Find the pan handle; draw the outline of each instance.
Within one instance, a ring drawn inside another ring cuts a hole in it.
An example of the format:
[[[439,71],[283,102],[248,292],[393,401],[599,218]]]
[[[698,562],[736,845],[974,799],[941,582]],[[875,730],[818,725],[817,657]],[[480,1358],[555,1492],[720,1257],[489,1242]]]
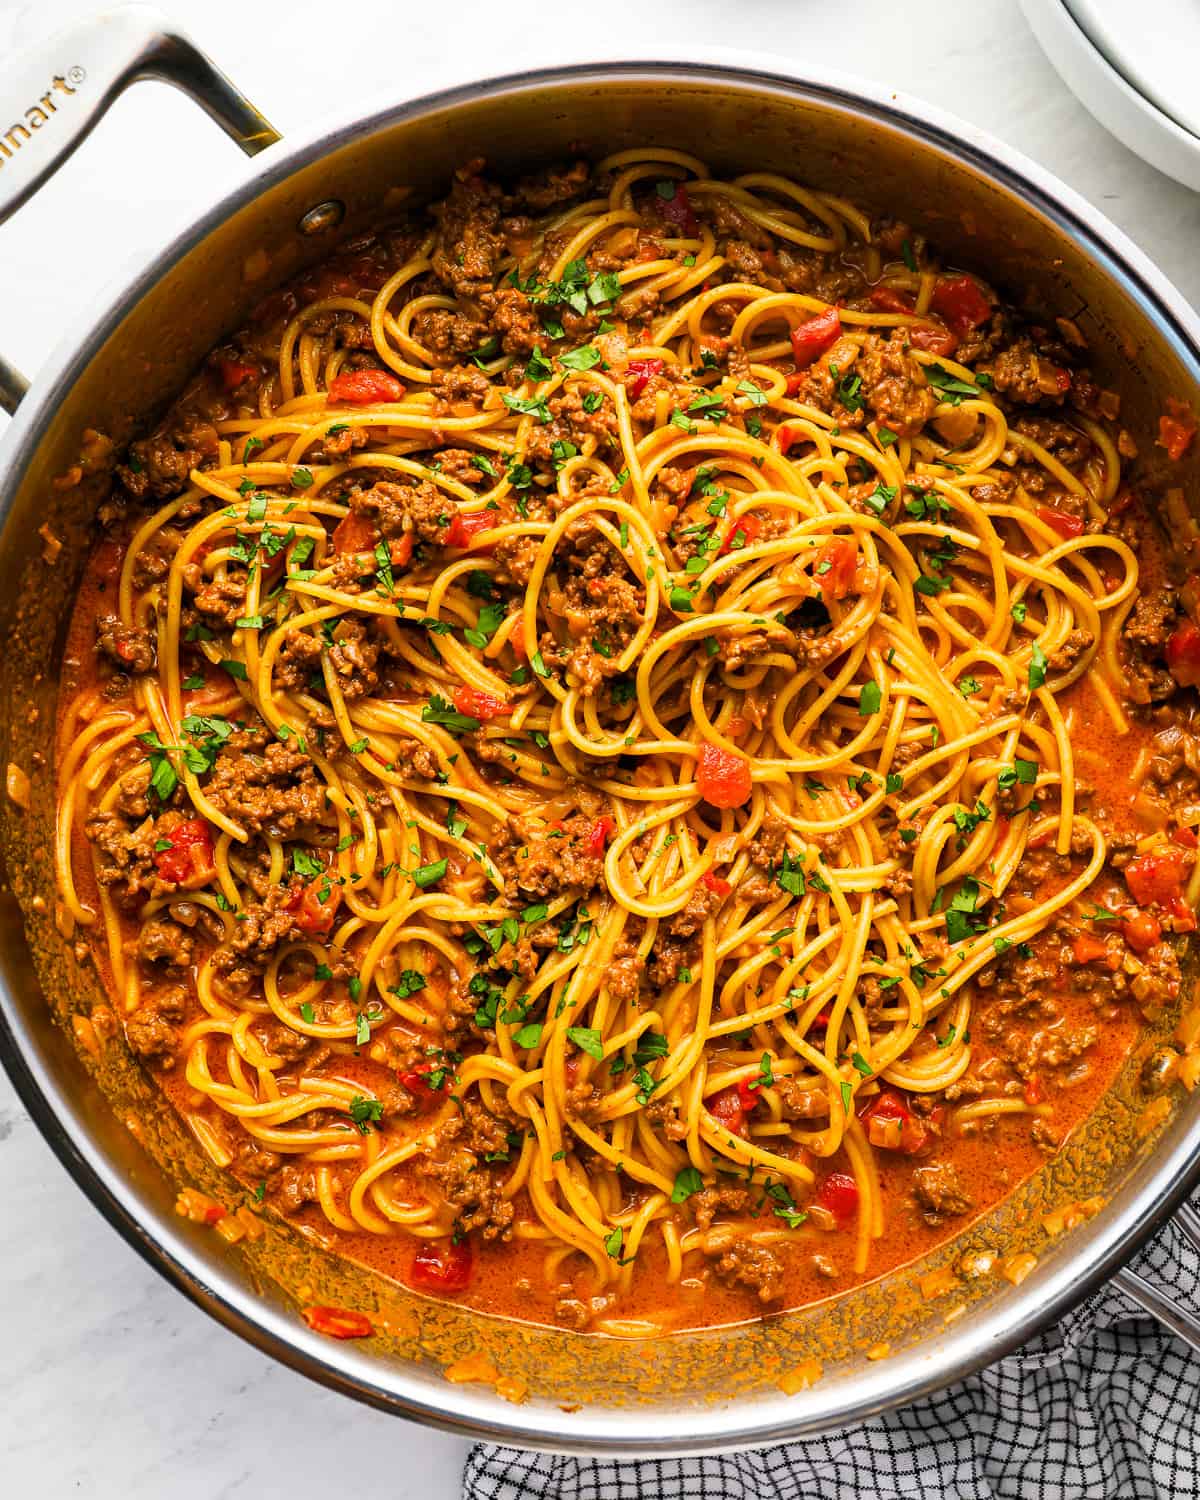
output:
[[[174,23],[153,7],[136,4],[111,9],[60,32],[6,62],[0,80],[0,225],[17,210],[79,145],[118,96],[131,84],[147,77],[164,81],[186,92],[251,157],[281,138],[267,120]],[[28,385],[23,376],[0,356],[0,409],[12,414]]]

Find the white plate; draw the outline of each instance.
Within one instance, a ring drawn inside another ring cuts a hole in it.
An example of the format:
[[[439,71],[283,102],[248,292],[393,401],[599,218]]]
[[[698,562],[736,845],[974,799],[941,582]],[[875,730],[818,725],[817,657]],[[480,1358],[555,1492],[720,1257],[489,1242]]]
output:
[[[1183,88],[1188,67],[1194,76],[1200,55],[1200,10],[1194,0],[1021,0],[1022,11],[1053,66],[1088,110],[1127,147],[1161,171],[1200,192],[1200,114],[1192,80]],[[1119,60],[1120,72],[1108,57]]]
[[[1200,0],[1105,0],[1066,0],[1067,9],[1114,69],[1142,95],[1184,129],[1200,138],[1200,92],[1197,88],[1197,66],[1200,61]]]

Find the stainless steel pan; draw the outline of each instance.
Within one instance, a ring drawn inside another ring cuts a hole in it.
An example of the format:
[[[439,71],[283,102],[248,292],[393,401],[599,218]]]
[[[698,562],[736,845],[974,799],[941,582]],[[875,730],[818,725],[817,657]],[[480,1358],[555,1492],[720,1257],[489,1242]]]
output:
[[[34,189],[129,81],[152,74],[185,88],[256,161],[240,185],[99,302],[89,325],[73,329],[31,389],[0,361],[0,403],[16,413],[0,452],[0,756],[32,774],[32,806],[0,811],[5,882],[0,904],[0,1053],[25,1103],[67,1169],[104,1215],[158,1269],[226,1326],[306,1374],[383,1408],[463,1432],[558,1449],[665,1452],[749,1445],[850,1423],[939,1387],[1025,1341],[1115,1270],[1169,1213],[1200,1170],[1200,1109],[1186,1097],[1145,1095],[1139,1055],[1075,1141],[1005,1205],[913,1271],[895,1274],[845,1301],[729,1330],[637,1343],[508,1325],[424,1300],[316,1251],[282,1225],[234,1249],[171,1212],[180,1183],[228,1191],[115,1044],[96,1062],[71,1045],[69,1016],[95,996],[95,981],[56,928],[50,851],[54,801],[51,768],[57,653],[86,552],[99,483],[55,484],[75,464],[88,426],[119,440],[165,403],[205,352],[263,295],[402,192],[416,200],[437,191],[460,161],[482,153],[501,166],[554,159],[579,140],[600,151],[651,140],[699,151],[721,172],[769,167],[915,221],[956,261],[1081,323],[1105,381],[1122,389],[1129,428],[1152,433],[1165,394],[1198,400],[1200,328],[1191,310],[1127,239],[1066,188],[1006,148],[926,107],[841,78],[790,75],[773,60],[745,56],[574,63],[477,83],[346,118],[285,144],[217,71],[153,12],[126,8],[58,38],[0,80],[0,220]],[[336,1344],[308,1331],[296,1306],[313,1300],[364,1308],[388,1331],[366,1344]],[[952,1278],[951,1289],[927,1300],[917,1277],[970,1255],[1037,1256],[1019,1285],[999,1274]],[[441,1368],[476,1349],[529,1384],[527,1403],[508,1405],[487,1386],[446,1383]],[[1094,1218],[1052,1238],[1043,1225],[1049,1210],[1096,1195],[1105,1202]],[[809,1391],[784,1396],[780,1374],[817,1358],[824,1375]],[[43,525],[64,544],[54,566],[44,559]],[[1172,476],[1197,493],[1195,465]]]

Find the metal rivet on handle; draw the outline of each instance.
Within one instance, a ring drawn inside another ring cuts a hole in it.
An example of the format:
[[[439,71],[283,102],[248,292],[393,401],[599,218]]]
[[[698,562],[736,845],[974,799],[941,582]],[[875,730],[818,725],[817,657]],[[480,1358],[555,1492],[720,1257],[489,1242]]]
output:
[[[328,200],[314,206],[301,217],[298,224],[299,231],[308,237],[326,232],[341,223],[345,213],[345,204],[339,200]]]

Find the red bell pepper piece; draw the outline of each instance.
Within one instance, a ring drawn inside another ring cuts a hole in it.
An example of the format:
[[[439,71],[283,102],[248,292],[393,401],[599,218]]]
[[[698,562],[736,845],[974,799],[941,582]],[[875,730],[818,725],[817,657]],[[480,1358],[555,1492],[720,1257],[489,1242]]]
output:
[[[372,549],[378,537],[378,533],[373,523],[358,512],[351,511],[340,520],[333,533],[332,540],[334,551],[340,555],[361,553]]]
[[[1040,506],[1037,511],[1038,517],[1065,539],[1072,539],[1083,534],[1085,527],[1083,518],[1052,507]]]
[[[342,404],[367,405],[400,401],[406,392],[406,386],[391,373],[379,370],[342,371],[329,386],[328,400]]]
[[[308,936],[326,936],[332,930],[341,899],[341,888],[322,876],[302,885],[294,885],[284,908],[295,913],[295,924]]]
[[[456,688],[452,695],[455,708],[461,713],[483,721],[488,721],[509,711],[509,706],[503,699],[464,685]]]
[[[456,1242],[450,1241],[426,1244],[417,1250],[410,1265],[409,1284],[413,1289],[436,1295],[453,1295],[464,1291],[472,1280],[475,1264],[474,1251],[466,1239]]]
[[[187,889],[195,889],[207,883],[215,873],[212,838],[208,823],[199,817],[179,823],[163,837],[171,847],[154,850],[152,857],[157,870],[162,879]]]
[[[413,1098],[419,1109],[425,1110],[445,1097],[447,1075],[444,1069],[439,1070],[442,1075],[440,1082],[435,1086],[430,1080],[431,1074],[435,1071],[433,1063],[411,1069],[398,1070],[397,1077],[399,1082]]]
[[[1167,664],[1171,674],[1180,685],[1193,687],[1200,686],[1200,628],[1191,619],[1185,619],[1177,628],[1168,640],[1165,653]]]
[[[759,1103],[758,1095],[744,1080],[725,1089],[704,1100],[705,1109],[721,1126],[733,1134],[744,1135],[747,1114],[752,1113]]]
[[[444,541],[446,546],[466,550],[473,548],[477,537],[482,533],[494,529],[498,523],[496,512],[456,512],[447,531]]]
[[[831,1213],[839,1227],[845,1227],[857,1213],[859,1202],[859,1190],[853,1178],[846,1173],[834,1172],[825,1179],[814,1202]]]
[[[1200,841],[1194,828],[1187,826],[1180,826],[1175,829],[1172,835],[1173,842],[1185,848],[1195,849],[1200,845]]]
[[[1170,460],[1177,461],[1184,457],[1193,442],[1197,428],[1195,417],[1190,407],[1174,398],[1168,398],[1167,403],[1168,412],[1159,418],[1159,435],[1157,444],[1165,449]]]
[[[743,805],[751,797],[752,783],[749,763],[743,756],[709,743],[700,745],[697,772],[697,783],[701,797],[716,808],[733,808]]]
[[[924,1123],[914,1116],[905,1095],[896,1089],[885,1087],[866,1106],[861,1117],[867,1124],[872,1142],[885,1148],[898,1150],[911,1156],[923,1149],[928,1139],[928,1130]],[[884,1131],[870,1132],[870,1121],[879,1121]],[[882,1134],[890,1135],[894,1142],[876,1138]]]
[[[414,537],[412,532],[406,532],[397,540],[393,540],[389,545],[389,559],[393,567],[405,567],[411,562],[414,549]]]
[[[365,1315],[356,1311],[324,1306],[309,1306],[302,1309],[302,1314],[306,1322],[314,1331],[333,1338],[344,1340],[368,1337],[374,1333],[373,1325]]]
[[[965,275],[940,278],[935,286],[930,305],[933,311],[960,335],[988,321],[992,315],[992,306],[973,279]]]
[[[729,881],[709,870],[702,876],[702,883],[710,890],[722,897],[728,896],[733,888]]]
[[[793,329],[790,335],[795,362],[801,370],[809,366],[835,343],[841,332],[841,322],[839,310],[835,307],[830,307],[813,317],[806,320]]]
[[[761,520],[752,514],[745,514],[734,520],[727,529],[717,556],[723,556],[751,545],[756,541],[761,531]]]
[[[627,367],[625,382],[630,399],[636,401],[642,394],[651,378],[662,373],[665,366],[663,360],[658,357],[630,361]]]
[[[814,566],[814,576],[827,603],[842,599],[852,591],[858,560],[858,551],[856,543],[848,538],[832,538],[819,549]]]
[[[587,836],[587,846],[589,854],[595,858],[601,858],[616,827],[615,821],[610,816],[602,816],[593,825]]]

